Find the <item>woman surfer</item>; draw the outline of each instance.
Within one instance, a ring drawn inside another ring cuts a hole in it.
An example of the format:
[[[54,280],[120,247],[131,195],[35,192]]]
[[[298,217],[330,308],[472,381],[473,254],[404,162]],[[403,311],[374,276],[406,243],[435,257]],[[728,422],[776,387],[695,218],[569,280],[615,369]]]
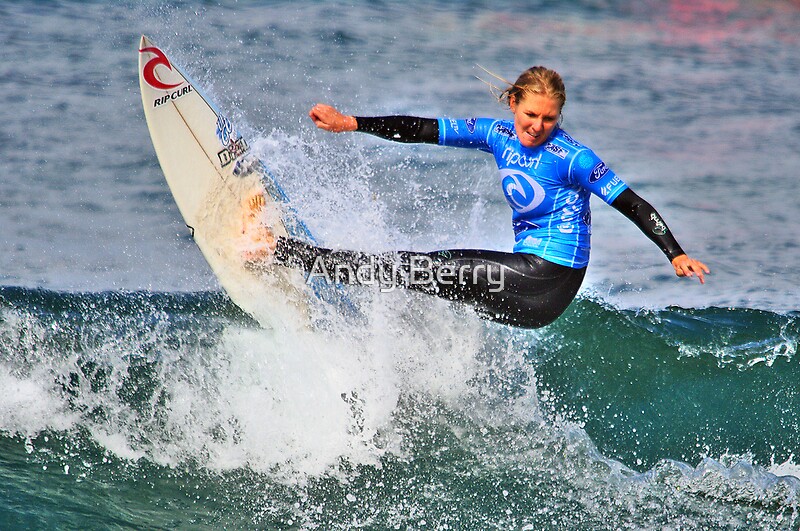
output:
[[[538,65],[526,71],[500,95],[513,113],[513,121],[488,118],[456,119],[434,119],[404,116],[358,117],[343,114],[329,105],[316,104],[308,114],[318,128],[331,132],[364,131],[395,142],[424,143],[476,149],[493,154],[499,170],[503,193],[511,208],[515,243],[512,253],[487,250],[451,250],[421,253],[394,252],[377,255],[320,248],[295,239],[279,238],[268,245],[277,263],[304,269],[309,275],[334,272],[333,282],[354,283],[378,277],[381,282],[471,304],[482,317],[515,326],[531,328],[546,326],[562,314],[578,292],[589,260],[590,238],[590,194],[594,194],[629,218],[666,254],[679,278],[696,276],[701,283],[710,271],[706,265],[686,255],[656,210],[636,194],[589,149],[573,139],[558,124],[566,98],[564,83],[557,72]]]

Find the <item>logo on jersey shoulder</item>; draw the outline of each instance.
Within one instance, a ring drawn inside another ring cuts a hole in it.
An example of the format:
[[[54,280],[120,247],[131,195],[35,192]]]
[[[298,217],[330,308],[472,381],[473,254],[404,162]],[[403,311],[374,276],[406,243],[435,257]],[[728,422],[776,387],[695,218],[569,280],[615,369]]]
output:
[[[608,173],[609,169],[604,162],[601,161],[593,168],[590,175],[588,180],[590,184],[595,183]]]
[[[466,125],[467,129],[470,133],[474,133],[475,131],[476,124],[477,120],[476,118],[470,118],[466,120]]]
[[[545,150],[557,156],[562,159],[565,159],[568,154],[568,150],[560,146],[558,146],[552,143],[547,143],[544,147]]]
[[[519,213],[526,213],[532,211],[542,203],[546,196],[544,188],[534,179],[530,176],[521,172],[507,169],[501,171],[502,185],[505,196],[508,202],[513,209]]]
[[[165,66],[171,72],[173,68],[163,51],[156,47],[147,47],[139,50],[140,53],[150,53],[154,55],[144,66],[142,71],[142,75],[147,84],[156,89],[161,90],[171,90],[181,85],[183,81],[172,84],[166,83],[159,79],[155,70],[157,66]]]
[[[495,124],[494,131],[499,134],[511,138],[515,137],[515,133],[513,129],[502,123]]]
[[[564,131],[560,129],[560,134],[562,139],[568,143],[576,147],[582,148],[584,146],[575,140],[568,134]]]

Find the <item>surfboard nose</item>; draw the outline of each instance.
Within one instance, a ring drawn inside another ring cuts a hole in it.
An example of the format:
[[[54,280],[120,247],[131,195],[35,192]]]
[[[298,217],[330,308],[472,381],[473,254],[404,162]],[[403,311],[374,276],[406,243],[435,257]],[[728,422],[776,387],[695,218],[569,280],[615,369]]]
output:
[[[140,41],[139,49],[141,50],[152,45],[152,43],[147,36],[143,35],[142,34]]]

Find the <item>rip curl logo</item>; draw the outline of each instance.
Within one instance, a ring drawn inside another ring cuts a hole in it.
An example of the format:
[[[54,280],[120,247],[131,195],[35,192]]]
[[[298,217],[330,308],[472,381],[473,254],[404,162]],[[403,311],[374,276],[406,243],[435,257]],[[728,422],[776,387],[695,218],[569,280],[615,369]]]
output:
[[[538,170],[542,158],[542,154],[540,153],[535,157],[527,156],[511,148],[506,148],[502,154],[502,158],[507,166],[511,166],[515,165],[524,168]]]
[[[149,86],[159,90],[171,90],[181,85],[183,81],[173,84],[165,83],[158,78],[155,70],[157,66],[163,66],[172,71],[172,66],[163,51],[156,47],[149,47],[138,50],[141,53],[150,53],[154,55],[145,65],[142,72],[143,77]]]
[[[475,128],[477,120],[476,118],[470,118],[466,120],[466,125],[467,129],[471,134],[475,132]]]
[[[192,86],[187,84],[183,87],[154,100],[153,101],[153,108],[158,107],[172,100],[173,101],[178,99],[187,94],[192,93]]]
[[[544,200],[546,196],[544,189],[538,182],[529,176],[523,173],[511,170],[503,170],[501,172],[503,191],[508,202],[514,210],[520,213],[526,213],[531,211],[538,207]]]
[[[662,219],[655,213],[651,213],[650,217],[649,219],[653,222],[653,226],[652,230],[653,234],[658,235],[665,235],[668,230],[666,225]]]

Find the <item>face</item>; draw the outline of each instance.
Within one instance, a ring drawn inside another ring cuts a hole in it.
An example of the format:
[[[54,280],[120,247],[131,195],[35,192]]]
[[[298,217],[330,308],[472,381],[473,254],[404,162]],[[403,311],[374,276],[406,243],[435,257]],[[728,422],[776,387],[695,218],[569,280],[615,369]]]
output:
[[[522,145],[529,148],[537,147],[546,141],[557,126],[561,109],[557,101],[547,96],[532,94],[528,94],[521,98],[512,97],[510,101],[510,108],[514,115],[515,131]]]

